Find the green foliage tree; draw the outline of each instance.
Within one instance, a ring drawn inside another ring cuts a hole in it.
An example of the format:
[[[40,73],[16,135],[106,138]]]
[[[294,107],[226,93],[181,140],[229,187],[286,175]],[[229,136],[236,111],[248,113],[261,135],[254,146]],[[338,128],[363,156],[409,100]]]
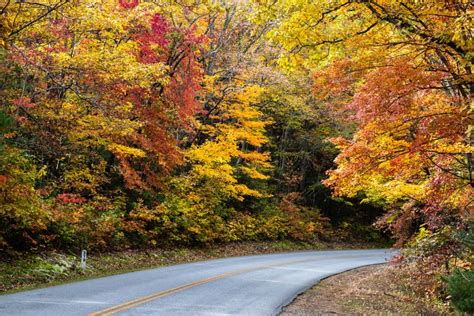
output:
[[[474,271],[470,270],[462,270],[457,268],[447,277],[448,291],[451,297],[451,300],[456,308],[459,312],[470,313],[474,312]]]

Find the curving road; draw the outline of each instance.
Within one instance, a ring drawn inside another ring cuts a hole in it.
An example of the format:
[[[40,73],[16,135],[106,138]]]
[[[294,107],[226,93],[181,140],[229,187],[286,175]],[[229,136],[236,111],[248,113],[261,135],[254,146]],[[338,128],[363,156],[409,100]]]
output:
[[[93,316],[104,315],[239,315],[275,315],[298,294],[305,290],[324,277],[357,267],[384,262],[395,253],[386,250],[343,250],[339,251],[315,251],[228,258],[165,267],[95,279],[35,290],[0,296],[0,315],[89,315]]]

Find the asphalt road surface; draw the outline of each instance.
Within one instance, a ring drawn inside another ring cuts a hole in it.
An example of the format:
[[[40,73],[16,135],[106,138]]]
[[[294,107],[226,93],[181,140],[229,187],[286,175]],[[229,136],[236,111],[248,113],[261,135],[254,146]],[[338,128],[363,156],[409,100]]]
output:
[[[279,313],[282,307],[292,301],[294,297],[327,276],[361,266],[386,262],[394,253],[386,250],[343,250],[339,251],[314,251],[228,258],[165,267],[118,275],[0,296],[0,315],[89,315],[94,316],[105,315],[274,315]]]

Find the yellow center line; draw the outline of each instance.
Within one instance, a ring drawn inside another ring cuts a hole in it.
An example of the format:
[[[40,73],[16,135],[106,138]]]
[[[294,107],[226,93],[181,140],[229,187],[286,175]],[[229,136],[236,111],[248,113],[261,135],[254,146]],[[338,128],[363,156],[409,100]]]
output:
[[[287,262],[261,266],[253,268],[242,269],[234,272],[225,273],[211,277],[207,278],[183,285],[173,288],[158,292],[145,296],[113,306],[107,308],[90,314],[87,316],[109,316],[145,303],[170,295],[183,291],[190,288],[228,277],[237,275],[262,269],[269,268],[276,266],[297,263],[309,261],[314,259],[303,259],[305,260],[291,261]]]
[[[146,303],[160,298],[166,296],[179,292],[183,291],[190,288],[203,284],[230,276],[237,273],[228,273],[230,274],[221,275],[211,278],[192,283],[172,289],[168,291],[164,291],[164,293],[158,292],[152,297],[135,302],[124,306],[119,308],[114,309],[107,313],[101,315],[105,316],[112,315],[122,311],[136,306],[141,305]]]

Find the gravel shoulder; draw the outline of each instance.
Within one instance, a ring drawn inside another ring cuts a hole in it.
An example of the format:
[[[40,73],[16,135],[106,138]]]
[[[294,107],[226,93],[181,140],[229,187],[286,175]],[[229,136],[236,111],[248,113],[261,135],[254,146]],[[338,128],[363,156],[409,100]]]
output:
[[[416,297],[405,284],[409,281],[408,276],[403,276],[396,265],[374,265],[351,270],[325,279],[298,297],[290,304],[283,309],[281,315],[287,316],[292,315],[383,315],[391,314],[418,315],[445,315],[450,313],[442,308],[428,303],[422,299]]]

